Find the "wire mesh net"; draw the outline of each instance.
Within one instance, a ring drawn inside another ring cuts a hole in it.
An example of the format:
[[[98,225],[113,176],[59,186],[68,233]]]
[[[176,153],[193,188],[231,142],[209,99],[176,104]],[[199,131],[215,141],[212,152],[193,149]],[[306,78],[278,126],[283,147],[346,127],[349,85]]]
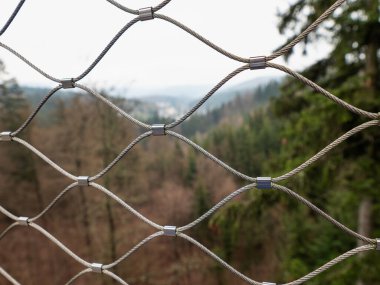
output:
[[[312,272],[285,285],[293,285],[302,284],[336,264],[358,253],[371,250],[380,249],[380,240],[366,237],[354,231],[342,224],[297,193],[278,183],[295,175],[317,161],[333,149],[352,136],[370,127],[379,125],[380,114],[365,111],[340,99],[310,80],[285,66],[273,63],[272,60],[287,53],[315,29],[339,7],[344,4],[345,0],[338,0],[329,8],[312,24],[292,41],[269,56],[256,56],[247,58],[235,55],[223,49],[181,23],[170,17],[157,13],[172,0],[167,0],[154,7],[149,7],[136,10],[128,8],[113,0],[106,0],[111,4],[128,13],[137,15],[117,33],[91,65],[81,74],[72,78],[59,79],[43,71],[12,48],[1,42],[0,46],[15,56],[48,79],[58,84],[41,101],[32,113],[16,131],[5,131],[0,134],[0,141],[20,144],[34,153],[56,170],[73,182],[62,191],[44,210],[34,217],[18,217],[0,205],[0,212],[9,218],[14,222],[0,234],[0,241],[12,229],[19,226],[25,226],[37,231],[51,241],[69,256],[82,265],[84,269],[65,283],[70,284],[85,274],[93,272],[107,275],[121,284],[129,284],[111,271],[114,267],[152,240],[163,236],[178,237],[190,242],[221,265],[243,280],[250,284],[259,285],[267,285],[276,283],[256,281],[241,273],[203,245],[185,233],[187,231],[203,221],[217,211],[232,199],[255,188],[264,191],[271,189],[283,192],[297,201],[302,203],[346,233],[363,242],[364,245],[351,250],[339,256]],[[171,129],[182,123],[207,101],[218,89],[231,79],[246,70],[256,70],[270,68],[277,69],[297,79],[347,110],[370,120],[354,128],[341,136],[299,166],[289,172],[277,177],[253,177],[238,171],[222,161],[192,141]],[[168,124],[156,124],[150,125],[135,118],[114,104],[106,97],[94,90],[78,82],[87,76],[109,51],[122,35],[131,27],[141,21],[145,21],[159,19],[170,23],[188,33],[218,52],[236,61],[244,64],[226,76],[183,116]],[[189,224],[177,227],[172,225],[160,225],[149,219],[133,208],[123,200],[112,192],[95,181],[105,175],[136,145],[150,136],[170,136],[187,144],[206,157],[238,177],[250,183],[231,193],[205,213]],[[126,119],[132,122],[145,131],[131,142],[109,165],[94,176],[77,176],[65,170],[29,143],[18,136],[33,120],[40,110],[57,91],[72,88],[81,89],[104,103]],[[81,186],[93,187],[115,201],[142,221],[158,231],[145,238],[116,260],[109,264],[91,263],[83,259],[77,255],[51,234],[37,223],[40,218],[48,213],[51,208],[71,190]],[[15,18],[26,0],[19,3],[10,17],[0,31],[0,36],[5,32]],[[0,266],[0,274],[13,284],[20,284],[12,275]]]

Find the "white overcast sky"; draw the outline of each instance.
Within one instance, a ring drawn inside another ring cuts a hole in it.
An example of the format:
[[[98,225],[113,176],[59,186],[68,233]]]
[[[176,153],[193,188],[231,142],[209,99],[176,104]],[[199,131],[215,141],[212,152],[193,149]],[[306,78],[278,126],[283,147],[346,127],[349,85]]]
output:
[[[127,31],[91,73],[81,82],[97,88],[109,88],[113,86],[120,88],[161,88],[180,85],[214,85],[227,74],[242,64],[225,57],[178,28],[158,18],[151,21],[139,22]],[[120,10],[104,0],[35,0],[27,1],[17,17],[0,40],[14,49],[48,73],[58,78],[75,77],[87,68],[116,33],[134,16]],[[269,54],[285,40],[285,36],[279,34],[277,30],[278,20],[276,16],[278,9],[285,9],[290,1],[283,0],[174,0],[159,12],[182,22],[216,44],[231,52],[245,57]],[[48,86],[55,85],[30,68],[10,53],[0,48],[0,58],[5,62],[8,72],[22,84]],[[318,59],[317,46],[305,57],[298,51],[286,65],[299,70]],[[252,72],[246,71],[227,84],[232,84],[263,76],[282,75],[276,70],[260,70]],[[4,23],[19,0],[2,0],[0,6],[0,22]],[[136,9],[143,7],[157,5],[160,0],[119,0],[123,5]],[[327,47],[322,42],[318,49]],[[284,63],[280,58],[277,62]]]

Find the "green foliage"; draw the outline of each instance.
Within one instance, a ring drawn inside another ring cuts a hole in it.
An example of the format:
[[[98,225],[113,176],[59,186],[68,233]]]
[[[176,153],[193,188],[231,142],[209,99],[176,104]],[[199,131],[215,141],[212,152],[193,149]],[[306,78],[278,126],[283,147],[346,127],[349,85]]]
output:
[[[240,128],[226,127],[215,129],[205,141],[205,145],[220,158],[239,170],[253,176],[274,176],[294,169],[335,139],[368,119],[351,113],[291,77],[283,82],[280,96],[272,100],[268,107],[249,115]],[[259,250],[269,242],[278,254],[275,266],[281,268],[278,278],[281,282],[295,280],[314,270],[339,255],[357,246],[357,241],[301,204],[284,195],[279,195],[272,191],[268,194],[252,194],[247,198],[229,205],[212,219],[212,225],[218,229],[219,246],[218,250],[222,256],[244,268],[248,264],[257,262],[268,254]],[[349,5],[345,5],[317,32],[305,39],[305,53],[309,43],[320,37],[331,38],[332,53],[304,71],[304,76],[318,83],[338,97],[365,110],[375,112],[380,111],[379,32],[379,1],[349,1]],[[377,162],[380,157],[380,133],[373,127],[355,135],[332,151],[323,159],[289,180],[285,184],[353,230],[358,230],[358,212],[363,199],[370,198],[372,209],[365,209],[372,215],[370,237],[379,236],[380,226],[378,218],[380,203],[378,188],[380,181],[380,167]],[[308,284],[355,284],[359,279],[365,284],[380,284],[380,276],[375,269],[380,267],[380,255],[367,253],[362,256],[353,257],[309,282]],[[294,2],[288,11],[281,15],[280,32],[293,31],[295,36],[312,22],[335,1],[310,0]],[[251,238],[247,240],[250,248],[255,248],[255,255],[239,256],[248,250],[244,241],[238,241],[238,235]]]
[[[203,114],[194,114],[180,126],[182,134],[189,137],[199,134],[207,133],[225,122],[229,124],[235,124],[235,122],[243,116],[247,116],[255,110],[268,104],[269,100],[278,96],[279,94],[280,83],[276,81],[272,81],[267,84],[259,87],[252,91],[244,94],[240,94],[233,100],[223,104],[218,108],[213,109]],[[213,99],[219,95],[215,93]]]
[[[24,97],[15,80],[6,78],[5,68],[2,62],[0,60],[0,121],[1,131],[14,131],[18,129],[25,119],[28,111],[28,105]],[[13,162],[17,164],[18,169],[23,169],[23,172],[16,171],[11,173],[15,180],[24,181],[31,181],[35,179],[35,167],[32,154],[24,148],[16,149],[11,147],[8,152]],[[28,137],[30,132],[24,131],[22,135]],[[5,168],[0,170],[5,172],[8,170]]]
[[[263,173],[262,163],[268,160],[274,159],[279,150],[280,146],[279,138],[276,134],[279,127],[279,122],[274,120],[268,109],[262,109],[247,117],[246,122],[242,127],[238,128],[227,125],[216,129],[209,134],[204,143],[207,149],[211,149],[216,156],[221,157],[233,167],[249,175],[255,176],[259,176]]]
[[[192,186],[196,178],[197,172],[196,158],[195,157],[193,153],[190,153],[189,157],[188,158],[188,162],[184,178],[186,186]]]

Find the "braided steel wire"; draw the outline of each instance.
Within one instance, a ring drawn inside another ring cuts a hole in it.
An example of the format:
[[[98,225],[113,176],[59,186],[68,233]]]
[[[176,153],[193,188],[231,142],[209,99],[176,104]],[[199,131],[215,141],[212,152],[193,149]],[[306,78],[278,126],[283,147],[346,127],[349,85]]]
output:
[[[0,274],[11,283],[14,285],[20,285],[20,283],[16,280],[6,271],[0,266]]]
[[[354,135],[370,127],[379,126],[380,122],[380,114],[363,110],[344,101],[300,74],[284,66],[270,61],[287,53],[313,31],[339,7],[344,4],[347,0],[338,0],[330,7],[314,22],[293,40],[269,56],[260,58],[260,68],[253,64],[255,57],[242,57],[229,52],[218,46],[180,22],[168,16],[156,13],[172,1],[166,0],[154,7],[137,10],[126,7],[113,0],[105,0],[123,11],[137,16],[126,24],[111,40],[86,70],[79,75],[70,79],[59,79],[53,76],[39,68],[12,48],[1,42],[0,47],[17,57],[33,69],[48,79],[59,84],[49,91],[26,120],[16,131],[0,133],[0,140],[18,143],[24,146],[38,156],[53,168],[74,182],[61,191],[40,213],[33,217],[18,217],[0,205],[0,212],[13,221],[0,235],[0,241],[6,237],[7,233],[19,226],[27,226],[37,231],[85,268],[65,283],[70,284],[85,274],[95,272],[104,274],[121,284],[129,284],[110,270],[152,240],[165,235],[176,236],[185,240],[197,247],[224,267],[249,284],[260,285],[266,283],[254,280],[241,273],[193,238],[184,233],[208,218],[237,196],[254,189],[264,189],[260,184],[260,179],[240,172],[219,159],[197,144],[178,133],[171,130],[182,123],[191,116],[212,96],[231,79],[244,71],[266,68],[275,68],[297,79],[352,113],[365,117],[371,120],[356,127],[342,135],[299,166],[285,174],[271,179],[270,189],[280,191],[302,203],[347,234],[362,241],[365,245],[348,251],[312,272],[286,285],[295,285],[302,284],[338,263],[354,255],[380,247],[379,240],[366,237],[347,227],[292,190],[276,183],[289,178],[304,170],[326,155],[330,151]],[[163,126],[163,135],[170,136],[188,145],[215,163],[234,175],[250,183],[228,195],[205,213],[193,221],[185,225],[173,228],[175,233],[168,231],[168,226],[159,225],[133,208],[114,193],[94,181],[105,175],[137,145],[142,141],[154,135],[154,126],[138,120],[120,108],[107,97],[78,82],[89,74],[97,65],[126,31],[138,22],[147,20],[142,10],[146,11],[150,12],[148,20],[159,19],[176,26],[223,55],[234,60],[245,64],[229,74],[218,83],[187,112],[182,117]],[[101,101],[125,118],[146,131],[134,139],[111,163],[94,175],[86,178],[87,186],[95,189],[113,200],[142,221],[158,231],[142,240],[126,253],[114,261],[108,264],[95,264],[82,259],[36,222],[45,215],[69,192],[76,187],[83,186],[81,178],[65,170],[29,143],[17,137],[34,119],[49,99],[58,91],[67,88],[76,88],[82,90]],[[0,31],[0,36],[7,30],[25,2],[25,0],[19,2],[14,11]],[[13,284],[21,284],[0,266],[0,274],[7,280]]]
[[[16,17],[19,12],[24,4],[25,2],[25,0],[21,0],[14,10],[13,12],[7,21],[1,29],[0,32],[0,36],[3,35],[8,28]]]

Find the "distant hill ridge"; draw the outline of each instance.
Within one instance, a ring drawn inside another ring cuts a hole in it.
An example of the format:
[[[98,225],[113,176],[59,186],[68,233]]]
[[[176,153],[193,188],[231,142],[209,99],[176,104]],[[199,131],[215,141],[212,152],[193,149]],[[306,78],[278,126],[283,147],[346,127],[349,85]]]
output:
[[[151,95],[140,93],[141,97],[133,97],[133,93],[126,96],[110,96],[124,109],[129,111],[134,116],[140,119],[147,121],[157,120],[159,118],[165,118],[170,119],[177,118],[182,115],[198,102],[206,93],[198,92],[206,87],[199,86],[183,87],[173,88],[158,90],[151,90]],[[210,121],[214,124],[219,120],[222,114],[227,115],[232,113],[237,114],[243,114],[247,112],[255,106],[267,101],[271,97],[276,96],[280,79],[276,78],[265,77],[252,80],[238,84],[217,92],[197,111],[196,116],[203,115],[205,120]],[[63,91],[58,91],[44,106],[39,116],[42,119],[56,109],[59,101],[69,102],[76,96],[84,93],[73,90],[65,90]],[[44,87],[40,87],[20,86],[22,91],[32,108],[35,108],[51,89]],[[168,94],[157,95],[167,89]],[[189,130],[189,124],[185,124],[184,129]],[[194,120],[189,120],[193,122],[202,118],[198,117]],[[84,98],[91,98],[89,94]],[[201,130],[206,126],[200,126]],[[228,107],[231,111],[227,112]],[[268,90],[267,86],[271,86]]]

